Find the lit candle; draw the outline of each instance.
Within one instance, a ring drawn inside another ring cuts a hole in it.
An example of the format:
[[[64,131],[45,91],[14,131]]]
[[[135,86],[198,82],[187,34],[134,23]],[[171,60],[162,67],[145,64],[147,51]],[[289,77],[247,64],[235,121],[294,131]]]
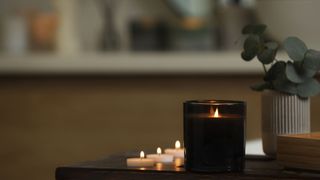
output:
[[[140,154],[140,158],[128,158],[127,161],[127,166],[130,167],[147,167],[154,166],[155,162],[154,160],[149,158],[145,158],[145,155],[143,151],[141,151]]]
[[[162,154],[162,151],[160,147],[158,147],[157,150],[157,154],[149,154],[148,153],[147,158],[153,159],[156,163],[172,163],[173,161],[173,155],[166,154]]]
[[[181,148],[181,144],[180,141],[177,140],[175,143],[175,149],[171,148],[165,149],[165,154],[170,154],[174,156],[176,158],[184,158],[184,148]]]
[[[185,166],[187,170],[196,171],[240,171],[244,168],[245,140],[244,133],[245,129],[246,106],[245,102],[237,101],[213,100],[205,100],[203,101],[188,101],[184,103],[184,143],[186,151],[185,157],[186,159]]]

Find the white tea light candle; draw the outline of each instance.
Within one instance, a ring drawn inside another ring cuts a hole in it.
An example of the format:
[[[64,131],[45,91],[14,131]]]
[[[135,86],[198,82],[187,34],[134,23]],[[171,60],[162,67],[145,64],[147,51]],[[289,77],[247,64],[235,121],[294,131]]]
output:
[[[165,154],[169,154],[174,156],[176,158],[184,158],[184,148],[181,148],[181,144],[180,141],[177,140],[175,143],[175,149],[171,148],[167,149],[165,149]]]
[[[149,154],[148,153],[147,158],[153,159],[156,163],[172,163],[173,161],[173,155],[165,154],[161,154],[162,152],[161,148],[159,146],[157,149],[157,154]]]
[[[145,156],[144,151],[141,151],[140,154],[140,158],[128,158],[127,161],[127,166],[130,167],[149,167],[154,166],[155,162],[154,160],[149,158],[145,158]]]

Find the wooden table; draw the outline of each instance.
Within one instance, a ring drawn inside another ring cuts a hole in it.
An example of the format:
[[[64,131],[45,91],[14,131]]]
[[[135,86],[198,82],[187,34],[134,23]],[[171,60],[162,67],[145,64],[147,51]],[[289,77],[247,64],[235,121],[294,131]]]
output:
[[[163,165],[162,167],[142,168],[128,168],[126,165],[126,155],[115,155],[104,159],[85,162],[73,165],[58,167],[56,170],[56,180],[96,180],[119,179],[137,179],[156,180],[160,179],[173,180],[181,179],[185,180],[208,179],[218,179],[227,180],[232,179],[249,180],[272,179],[320,179],[320,172],[314,172],[298,170],[288,170],[284,169],[274,160],[270,160],[259,157],[248,157],[246,161],[246,167],[243,173],[200,173],[188,172],[182,167],[175,167],[172,165]]]

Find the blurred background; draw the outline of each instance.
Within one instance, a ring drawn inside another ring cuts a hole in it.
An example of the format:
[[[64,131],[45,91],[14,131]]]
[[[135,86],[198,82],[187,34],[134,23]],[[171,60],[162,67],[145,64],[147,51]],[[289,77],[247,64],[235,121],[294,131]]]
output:
[[[249,86],[260,81],[263,76],[262,67],[257,61],[248,63],[241,60],[240,55],[243,38],[241,34],[242,27],[250,23],[264,23],[268,25],[268,37],[281,42],[286,36],[297,36],[304,40],[309,48],[320,50],[320,23],[316,23],[319,13],[320,1],[312,0],[168,0],[0,0],[0,138],[1,142],[0,155],[2,162],[0,166],[0,179],[31,179],[35,180],[54,179],[54,171],[57,166],[104,157],[114,153],[173,146],[174,141],[178,139],[182,140],[182,102],[191,99],[219,99],[242,100],[247,102],[247,140],[260,139],[260,94],[250,90]],[[320,131],[320,112],[316,110],[320,104],[320,97],[312,97],[312,131]]]

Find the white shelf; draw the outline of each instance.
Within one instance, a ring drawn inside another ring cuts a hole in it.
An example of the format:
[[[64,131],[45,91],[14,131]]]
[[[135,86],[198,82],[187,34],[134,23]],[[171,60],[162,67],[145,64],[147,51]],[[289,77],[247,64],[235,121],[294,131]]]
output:
[[[5,75],[51,74],[84,75],[104,74],[109,75],[130,75],[134,74],[141,75],[163,75],[170,74],[183,75],[198,74],[202,75],[211,74],[222,74],[226,75],[245,74],[262,74],[262,69],[261,65],[256,59],[251,62],[246,62],[241,59],[239,52],[216,52],[204,53],[196,52],[178,53],[174,53],[128,53],[82,54],[74,56],[58,55],[48,55],[44,54],[40,55],[25,55],[21,56],[3,55],[0,56],[0,74]]]

